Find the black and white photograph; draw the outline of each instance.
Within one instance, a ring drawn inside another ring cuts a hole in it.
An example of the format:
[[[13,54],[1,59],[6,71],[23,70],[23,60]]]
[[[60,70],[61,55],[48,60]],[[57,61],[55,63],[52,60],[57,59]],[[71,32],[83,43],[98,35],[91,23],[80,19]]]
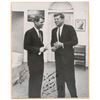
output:
[[[65,1],[63,2],[11,2],[11,93],[12,99],[17,99],[38,98],[85,98],[89,99],[89,3],[88,1],[74,2]]]

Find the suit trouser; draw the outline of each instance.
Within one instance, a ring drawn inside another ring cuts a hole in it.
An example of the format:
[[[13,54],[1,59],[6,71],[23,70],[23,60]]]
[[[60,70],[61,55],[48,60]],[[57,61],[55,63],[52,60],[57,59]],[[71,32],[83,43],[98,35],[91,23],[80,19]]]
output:
[[[29,85],[29,98],[40,98],[41,96],[41,89],[42,83],[43,73],[43,69],[42,69],[38,71],[32,71],[30,72]]]
[[[68,64],[66,63],[67,64],[63,63],[62,59],[63,60],[61,56],[59,55],[60,56],[56,56],[56,77],[57,83],[58,97],[65,97],[65,81],[67,84],[67,86],[70,93],[71,97],[77,97],[76,89],[75,84],[75,77],[74,66],[67,66],[70,64],[66,65]]]

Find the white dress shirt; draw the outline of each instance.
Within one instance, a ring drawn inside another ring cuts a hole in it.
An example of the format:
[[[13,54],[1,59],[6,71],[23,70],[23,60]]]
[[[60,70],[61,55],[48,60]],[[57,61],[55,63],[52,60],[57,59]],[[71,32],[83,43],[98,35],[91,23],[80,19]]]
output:
[[[39,30],[34,26],[35,29],[37,33],[37,34],[39,38]]]
[[[60,27],[60,38],[62,34],[62,31],[64,24],[62,25],[57,29],[57,41],[60,42],[59,39],[59,29]],[[64,44],[62,42],[62,48],[64,48]]]
[[[59,29],[60,27],[60,37],[62,33],[62,31],[64,24],[63,25],[58,28],[57,31],[57,41],[59,41]]]

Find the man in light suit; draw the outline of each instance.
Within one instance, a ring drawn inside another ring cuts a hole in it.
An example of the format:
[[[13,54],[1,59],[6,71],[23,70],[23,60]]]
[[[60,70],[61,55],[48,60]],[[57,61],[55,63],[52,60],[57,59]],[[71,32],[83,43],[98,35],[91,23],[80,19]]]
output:
[[[29,98],[40,98],[41,96],[41,88],[43,75],[44,65],[43,52],[47,49],[44,47],[43,40],[43,33],[40,29],[42,28],[44,22],[44,18],[41,16],[38,15],[33,18],[34,26],[34,27],[29,30],[25,33],[24,42],[24,49],[27,50],[28,55],[28,59],[29,73],[30,74],[29,81]]]
[[[52,34],[51,43],[52,51],[55,52],[55,56],[56,68],[56,73],[57,85],[58,93],[58,97],[65,97],[65,83],[66,81],[71,97],[77,97],[77,95],[75,83],[75,79],[74,62],[74,55],[73,46],[77,44],[78,42],[77,36],[75,31],[73,27],[70,25],[68,25],[64,24],[64,14],[62,13],[56,13],[55,15],[54,13],[54,18],[55,24],[58,26],[52,30]]]

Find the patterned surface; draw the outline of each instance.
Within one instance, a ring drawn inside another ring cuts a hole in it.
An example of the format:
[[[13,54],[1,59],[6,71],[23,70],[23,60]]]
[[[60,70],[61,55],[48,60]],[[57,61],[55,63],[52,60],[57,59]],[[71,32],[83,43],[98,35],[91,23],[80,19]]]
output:
[[[29,78],[28,67],[26,63],[24,63],[24,64],[14,69],[12,69],[12,97],[13,99],[22,98],[28,98],[28,80]],[[53,63],[45,63],[44,69],[43,84],[42,82],[41,97],[44,98],[57,98],[56,82],[56,78],[55,75],[56,77],[55,68],[55,64]],[[87,69],[83,69],[79,67],[75,67],[76,80],[76,84],[78,95],[78,97],[83,98],[88,98],[89,94],[88,78],[88,71]],[[66,98],[70,98],[70,95],[66,84],[65,83],[65,88],[66,94],[65,92]]]
[[[40,95],[44,98],[45,97],[57,97],[57,93],[56,82],[56,73],[54,72],[50,74],[46,73],[43,78],[43,82],[42,91],[42,95]]]

